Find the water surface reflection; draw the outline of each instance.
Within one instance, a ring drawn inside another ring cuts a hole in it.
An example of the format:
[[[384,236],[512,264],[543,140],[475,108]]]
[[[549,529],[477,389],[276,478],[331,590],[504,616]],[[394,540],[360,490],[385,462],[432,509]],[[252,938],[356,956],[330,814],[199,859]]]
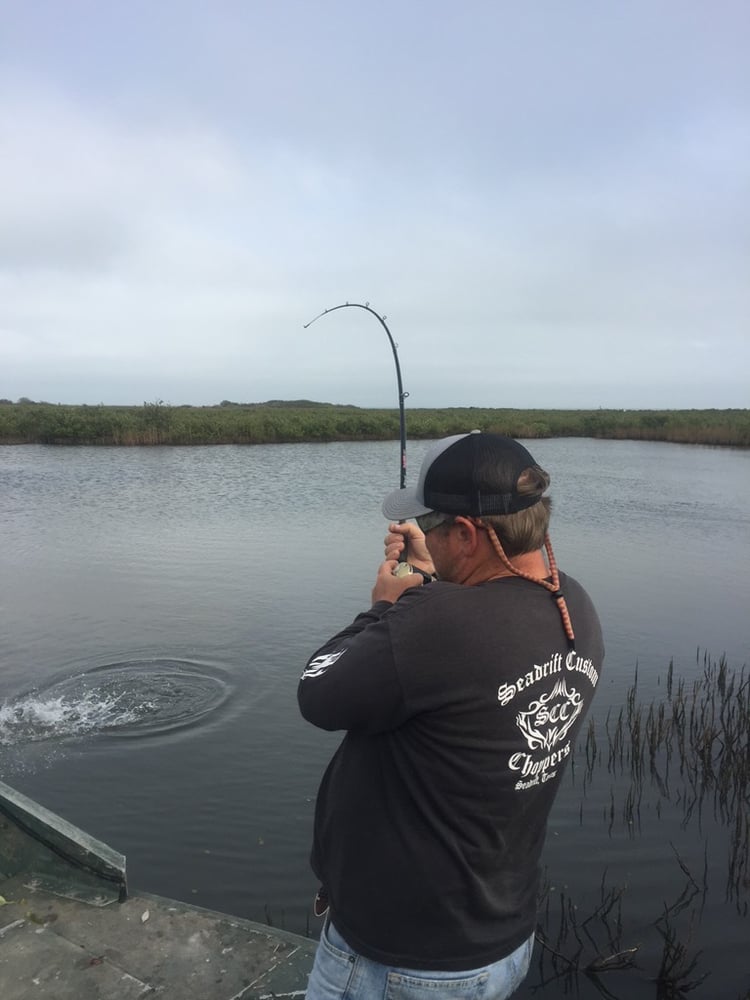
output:
[[[380,498],[395,486],[398,444],[387,443],[248,447],[122,449],[0,448],[0,509],[3,537],[0,589],[0,745],[3,779],[127,854],[131,884],[209,907],[306,931],[314,885],[307,858],[317,782],[339,738],[304,725],[296,710],[297,678],[309,652],[366,606],[384,535]],[[565,440],[530,442],[532,453],[553,474],[553,542],[561,567],[581,580],[599,605],[607,646],[606,671],[592,718],[597,749],[584,740],[552,818],[546,854],[549,884],[547,934],[562,956],[571,957],[559,926],[593,937],[601,951],[619,926],[623,948],[640,941],[639,970],[598,970],[599,979],[616,998],[657,995],[654,983],[670,933],[701,961],[693,978],[711,974],[691,995],[734,999],[747,986],[743,952],[748,933],[746,868],[734,894],[727,891],[734,829],[708,796],[684,815],[691,791],[678,766],[678,754],[661,746],[653,773],[647,744],[641,783],[635,787],[623,730],[621,767],[610,767],[609,753],[638,668],[637,699],[645,734],[650,704],[664,700],[670,678],[689,692],[705,669],[697,648],[737,670],[749,659],[746,621],[750,595],[745,569],[750,561],[750,453],[646,443]],[[538,968],[521,995],[558,995],[605,996],[588,976],[572,987],[541,947]],[[409,476],[414,475],[427,443],[409,444]],[[748,753],[746,730],[723,753]]]

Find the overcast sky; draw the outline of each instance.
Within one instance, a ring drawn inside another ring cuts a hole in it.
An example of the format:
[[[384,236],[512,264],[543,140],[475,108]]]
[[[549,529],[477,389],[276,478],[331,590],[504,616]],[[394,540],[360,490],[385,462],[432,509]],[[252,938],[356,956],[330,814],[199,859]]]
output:
[[[0,397],[82,403],[211,403],[303,398],[368,406],[397,406],[395,367],[384,330],[364,309],[341,309],[302,329],[317,313],[344,302],[367,302],[385,317],[398,348],[408,406],[633,407],[748,407],[750,399],[750,7],[746,0],[603,0],[464,0],[212,0],[0,0]]]

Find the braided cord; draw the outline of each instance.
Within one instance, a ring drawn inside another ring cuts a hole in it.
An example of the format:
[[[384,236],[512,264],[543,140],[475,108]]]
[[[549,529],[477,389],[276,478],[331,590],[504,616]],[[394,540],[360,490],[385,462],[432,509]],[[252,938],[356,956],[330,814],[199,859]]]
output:
[[[574,649],[575,637],[569,612],[565,598],[560,589],[558,569],[548,532],[545,536],[544,545],[548,560],[551,578],[551,582],[534,576],[519,569],[513,564],[505,552],[494,528],[490,525],[484,525],[495,550],[503,565],[514,575],[526,579],[543,587],[549,591],[557,604],[570,648]]]

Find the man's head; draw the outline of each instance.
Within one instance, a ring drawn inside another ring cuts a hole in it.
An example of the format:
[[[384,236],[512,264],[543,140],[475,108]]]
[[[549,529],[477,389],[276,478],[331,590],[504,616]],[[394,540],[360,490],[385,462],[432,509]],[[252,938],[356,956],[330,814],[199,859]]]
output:
[[[383,513],[390,519],[422,518],[435,512],[447,515],[469,517],[493,528],[508,557],[538,550],[543,545],[549,522],[550,500],[542,495],[549,485],[550,478],[520,443],[508,436],[476,432],[448,437],[435,443],[424,456],[416,487],[393,491],[383,502]]]

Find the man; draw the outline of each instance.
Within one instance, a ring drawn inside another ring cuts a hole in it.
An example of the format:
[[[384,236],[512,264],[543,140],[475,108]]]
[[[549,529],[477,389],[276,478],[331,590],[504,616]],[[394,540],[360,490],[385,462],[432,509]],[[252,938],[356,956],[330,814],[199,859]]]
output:
[[[439,440],[426,454],[416,487],[389,494],[382,512],[393,521],[416,517],[416,523],[391,524],[369,609],[315,653],[301,678],[298,696],[303,717],[323,729],[348,731],[323,778],[317,800],[312,865],[330,907],[307,991],[308,1000],[391,1000],[453,997],[501,1000],[511,995],[527,973],[533,942],[541,855],[549,812],[598,681],[604,652],[599,621],[589,597],[576,581],[558,572],[547,532],[551,501],[543,496],[550,479],[518,441],[498,435],[475,432]],[[416,572],[395,576],[405,545]]]

